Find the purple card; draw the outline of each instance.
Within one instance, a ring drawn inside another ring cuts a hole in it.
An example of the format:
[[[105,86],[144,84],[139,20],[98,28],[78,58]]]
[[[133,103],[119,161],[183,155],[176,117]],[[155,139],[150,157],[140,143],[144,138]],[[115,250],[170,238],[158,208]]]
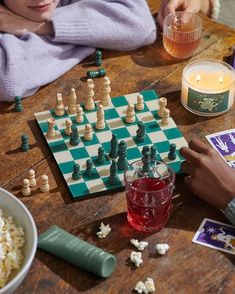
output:
[[[235,129],[232,129],[220,132],[209,135],[206,136],[206,138],[215,150],[217,150],[222,157],[230,166],[234,168],[235,166]]]
[[[205,218],[202,222],[192,241],[192,242],[203,245],[207,247],[213,248],[219,250],[235,255],[235,228],[234,226],[223,223],[209,219]]]

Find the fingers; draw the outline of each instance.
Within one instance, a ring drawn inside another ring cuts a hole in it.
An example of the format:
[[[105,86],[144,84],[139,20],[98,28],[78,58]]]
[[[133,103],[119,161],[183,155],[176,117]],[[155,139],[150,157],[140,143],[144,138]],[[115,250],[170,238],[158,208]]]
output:
[[[192,176],[194,174],[195,168],[194,169],[193,165],[186,161],[184,161],[183,163],[182,161],[181,167],[181,171],[188,174]]]
[[[182,147],[180,150],[180,154],[188,161],[193,164],[196,164],[198,162],[200,155],[200,154],[193,150],[187,147]]]
[[[196,140],[191,140],[189,143],[189,147],[193,150],[199,153],[207,153],[209,151],[210,147],[208,147],[208,145],[199,140],[195,139]]]

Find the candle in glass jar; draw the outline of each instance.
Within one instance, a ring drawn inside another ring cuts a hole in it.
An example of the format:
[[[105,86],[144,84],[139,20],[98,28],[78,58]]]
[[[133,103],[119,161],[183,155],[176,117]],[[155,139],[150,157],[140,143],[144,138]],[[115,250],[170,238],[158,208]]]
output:
[[[206,116],[215,116],[224,113],[230,109],[234,101],[235,85],[235,73],[232,67],[224,62],[217,60],[197,60],[190,63],[184,68],[183,73],[181,95],[181,101],[184,107],[195,114]]]

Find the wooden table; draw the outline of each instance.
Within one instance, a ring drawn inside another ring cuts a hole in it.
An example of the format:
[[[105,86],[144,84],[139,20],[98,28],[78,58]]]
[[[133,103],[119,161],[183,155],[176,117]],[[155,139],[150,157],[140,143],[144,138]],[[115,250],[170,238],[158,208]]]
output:
[[[81,78],[85,76],[87,68],[85,62],[74,68],[59,79],[23,101],[24,113],[14,113],[11,105],[0,103],[1,151],[0,183],[2,187],[12,192],[23,201],[30,210],[36,222],[39,235],[55,223],[68,231],[114,254],[118,260],[115,272],[107,279],[102,279],[79,269],[49,254],[38,250],[29,274],[16,293],[88,293],[130,293],[139,280],[145,281],[147,277],[153,277],[156,287],[156,293],[232,293],[235,285],[234,256],[191,243],[191,240],[204,217],[225,221],[221,212],[193,196],[184,184],[182,176],[177,176],[175,195],[171,216],[167,226],[156,234],[143,234],[135,231],[127,225],[125,197],[124,192],[97,197],[74,202],[71,197],[53,158],[40,132],[34,117],[35,112],[54,108],[56,92],[61,92],[67,97],[71,87],[76,87],[78,96],[83,97],[87,86]],[[187,139],[197,136],[203,139],[206,134],[235,127],[235,107],[223,116],[210,119],[193,115],[182,107],[180,100],[180,92],[182,69],[189,61],[180,62],[168,56],[162,46],[161,35],[155,44],[132,52],[104,52],[104,65],[112,82],[112,97],[147,89],[155,89],[159,94],[167,97],[172,116]],[[229,49],[235,42],[235,31],[204,17],[204,28],[202,44],[198,52],[192,59],[211,58],[223,59]],[[22,180],[30,168],[36,169],[37,176],[48,173],[50,180],[50,193],[40,193],[38,189],[29,197],[22,197],[20,192]],[[135,271],[126,263],[133,249],[129,242],[131,238],[145,239],[150,244],[143,253],[144,264]],[[96,233],[101,221],[112,226],[112,232],[107,239],[98,240]],[[157,242],[166,242],[171,246],[167,256],[156,257],[154,247]],[[20,138],[23,133],[29,134],[31,149],[25,153],[20,152]],[[158,11],[159,1],[149,1],[153,12]],[[96,79],[96,93],[101,93],[101,87]]]

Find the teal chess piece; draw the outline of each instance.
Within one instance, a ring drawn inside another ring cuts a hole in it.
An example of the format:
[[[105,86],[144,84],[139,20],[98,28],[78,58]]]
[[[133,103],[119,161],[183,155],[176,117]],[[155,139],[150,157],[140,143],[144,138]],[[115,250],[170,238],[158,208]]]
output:
[[[86,175],[90,177],[91,176],[93,175],[93,163],[91,159],[87,159],[86,164],[86,172],[85,170]]]
[[[112,134],[112,138],[110,142],[110,148],[109,157],[112,158],[117,158],[118,156],[117,151],[118,153],[118,143],[117,136],[114,134]]]
[[[117,164],[115,160],[112,160],[112,162],[110,166],[110,175],[108,179],[109,179],[109,183],[112,185],[118,184],[116,183],[118,182],[117,169],[118,169]]]
[[[176,158],[176,144],[172,143],[173,144],[170,144],[168,156],[169,161],[170,160],[175,160]]]
[[[157,150],[155,145],[152,145],[150,149],[150,157],[151,163],[154,163],[157,159]]]
[[[21,97],[19,96],[15,96],[15,100],[14,111],[17,112],[22,112],[23,111],[23,107]]]
[[[106,75],[106,70],[102,68],[96,71],[94,70],[88,70],[87,73],[87,78],[92,79],[96,78],[97,77],[102,77]]]
[[[73,167],[72,179],[75,180],[77,180],[81,178],[80,165],[77,163],[75,163]]]
[[[28,136],[26,135],[22,135],[21,138],[21,151],[24,152],[25,152],[29,150],[29,143]]]
[[[102,146],[98,148],[98,153],[97,160],[96,158],[97,163],[102,164],[104,164],[106,160],[106,156],[104,148]]]
[[[80,139],[78,134],[77,127],[74,125],[73,124],[71,128],[72,132],[70,134],[70,144],[73,146],[77,146],[79,143]]]
[[[150,150],[149,146],[144,146],[142,150],[142,156],[143,154],[142,161],[143,165],[142,170],[143,173],[148,173],[150,170],[150,162],[151,164],[150,156],[151,152],[150,154]]]
[[[102,62],[102,52],[100,50],[96,50],[95,57],[95,65],[97,66],[101,66]]]
[[[125,170],[127,168],[128,164],[128,162],[126,158],[127,154],[127,147],[125,141],[122,140],[118,145],[118,157],[119,155],[117,165],[119,170]]]
[[[142,142],[145,140],[145,136],[146,132],[145,125],[142,121],[138,121],[138,125],[137,123],[138,128],[136,132],[137,136],[136,137],[136,141],[141,143]]]

